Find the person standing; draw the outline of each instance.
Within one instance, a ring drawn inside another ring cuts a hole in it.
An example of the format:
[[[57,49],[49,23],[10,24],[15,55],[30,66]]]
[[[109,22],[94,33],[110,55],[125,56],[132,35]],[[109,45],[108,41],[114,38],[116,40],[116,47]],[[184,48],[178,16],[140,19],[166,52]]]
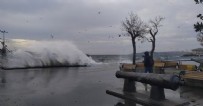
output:
[[[154,63],[153,58],[148,54],[150,53],[146,51],[144,54],[144,63],[145,73],[152,73],[153,71],[153,67]],[[145,91],[147,91],[147,84],[144,84],[145,88]]]
[[[144,54],[145,56],[144,57],[144,61],[145,73],[152,73],[153,71],[153,67],[154,63],[153,58],[148,54],[150,53],[146,51]]]

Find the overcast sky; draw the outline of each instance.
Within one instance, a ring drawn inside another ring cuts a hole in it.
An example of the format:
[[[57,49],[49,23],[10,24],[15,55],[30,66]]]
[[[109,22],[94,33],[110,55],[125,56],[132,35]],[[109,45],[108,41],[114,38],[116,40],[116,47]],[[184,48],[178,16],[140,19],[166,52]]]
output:
[[[165,17],[165,20],[161,22],[163,26],[159,29],[160,31],[157,36],[157,42],[156,51],[188,51],[194,48],[201,47],[196,40],[196,34],[193,28],[193,24],[197,22],[198,19],[196,18],[197,14],[202,12],[203,6],[195,4],[194,0],[1,0],[0,5],[0,29],[10,32],[5,36],[9,39],[19,39],[42,40],[52,40],[51,34],[54,40],[68,40],[74,42],[80,49],[86,53],[95,54],[128,54],[132,53],[132,49],[131,42],[130,38],[126,37],[118,37],[118,33],[119,34],[123,33],[121,26],[121,21],[125,20],[126,17],[128,17],[130,12],[136,13],[143,20],[147,23],[151,19],[155,18],[156,16],[160,16]],[[144,42],[146,43],[137,43],[137,52],[149,51],[151,47],[150,43]]]

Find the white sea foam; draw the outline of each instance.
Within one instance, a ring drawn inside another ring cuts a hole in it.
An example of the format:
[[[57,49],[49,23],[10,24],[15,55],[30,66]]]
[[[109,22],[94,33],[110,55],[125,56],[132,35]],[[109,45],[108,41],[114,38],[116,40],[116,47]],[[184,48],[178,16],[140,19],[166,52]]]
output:
[[[92,59],[87,56],[72,43],[68,41],[44,41],[24,40],[16,40],[16,39],[9,43],[14,46],[11,48],[15,48],[15,50],[11,53],[9,53],[7,57],[4,61],[3,67],[10,68],[39,67],[65,66],[80,65],[89,65],[95,63]]]

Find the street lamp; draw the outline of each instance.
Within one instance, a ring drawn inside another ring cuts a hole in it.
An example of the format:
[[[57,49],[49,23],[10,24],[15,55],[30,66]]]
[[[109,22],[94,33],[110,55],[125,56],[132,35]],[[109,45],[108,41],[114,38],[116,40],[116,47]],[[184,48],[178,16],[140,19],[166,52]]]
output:
[[[3,35],[3,41],[1,42],[2,44],[2,54],[5,54],[6,52],[5,39],[5,35],[4,37],[5,33],[9,33],[8,32],[4,30],[0,30],[0,31]]]

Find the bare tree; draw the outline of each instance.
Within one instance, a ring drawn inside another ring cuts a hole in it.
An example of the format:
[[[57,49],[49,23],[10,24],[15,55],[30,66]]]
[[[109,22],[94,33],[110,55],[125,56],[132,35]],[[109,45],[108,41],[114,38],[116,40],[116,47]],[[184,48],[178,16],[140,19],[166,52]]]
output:
[[[203,32],[199,32],[197,35],[197,41],[199,41],[201,46],[203,46]]]
[[[203,45],[203,15],[202,14],[198,14],[197,17],[198,18],[201,20],[199,21],[195,24],[194,23],[194,28],[197,33],[197,41],[199,41],[202,47]],[[203,0],[193,0],[197,3],[195,4],[202,4],[203,2]]]
[[[198,23],[194,24],[194,28],[197,33],[197,39],[203,47],[203,22],[197,22]],[[203,20],[203,18],[202,14],[200,14],[196,17],[198,17],[202,20],[201,21]]]
[[[123,35],[126,36],[130,36],[132,41],[133,51],[133,64],[137,63],[136,62],[136,38],[142,38],[140,39],[144,38],[144,36],[147,32],[147,25],[138,17],[139,16],[133,13],[131,13],[127,19],[126,17],[126,20],[122,22],[122,26],[124,30],[127,33]]]
[[[203,0],[193,0],[197,3],[196,4],[202,3],[203,1]]]
[[[155,19],[154,20],[150,20],[149,23],[149,32],[151,36],[151,37],[148,41],[152,43],[152,48],[150,53],[153,58],[154,50],[155,52],[156,40],[156,36],[159,31],[159,29],[157,29],[163,25],[160,24],[163,19],[164,21],[164,18],[159,16],[160,17],[155,17]]]

